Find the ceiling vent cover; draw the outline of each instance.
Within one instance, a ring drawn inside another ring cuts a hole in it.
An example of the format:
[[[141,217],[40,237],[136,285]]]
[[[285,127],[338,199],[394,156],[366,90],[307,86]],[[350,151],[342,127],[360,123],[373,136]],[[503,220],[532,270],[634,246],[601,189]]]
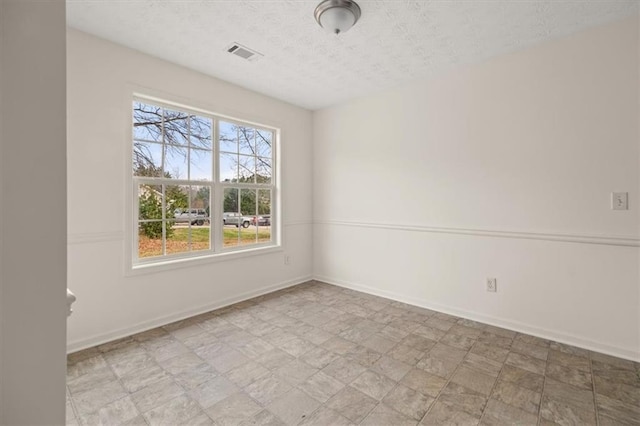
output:
[[[263,56],[263,55],[256,51],[249,48],[238,43],[234,43],[227,47],[227,52],[247,60],[252,61],[256,60]]]

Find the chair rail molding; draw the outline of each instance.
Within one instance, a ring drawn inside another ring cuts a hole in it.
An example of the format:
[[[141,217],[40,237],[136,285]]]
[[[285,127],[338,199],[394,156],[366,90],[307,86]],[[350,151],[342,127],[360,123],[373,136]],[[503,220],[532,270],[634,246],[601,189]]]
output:
[[[640,236],[610,236],[579,234],[569,234],[550,232],[537,232],[502,230],[490,229],[468,228],[458,228],[438,226],[407,225],[397,224],[353,221],[321,220],[316,220],[313,224],[318,225],[350,227],[377,229],[384,229],[398,231],[466,235],[484,237],[505,238],[539,240],[558,242],[565,242],[616,246],[635,247],[640,247]]]

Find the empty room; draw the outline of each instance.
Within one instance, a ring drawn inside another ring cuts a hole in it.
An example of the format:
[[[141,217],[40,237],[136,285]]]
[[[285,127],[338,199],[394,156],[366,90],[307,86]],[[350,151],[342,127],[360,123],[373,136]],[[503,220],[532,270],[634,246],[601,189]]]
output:
[[[1,0],[0,5],[0,425],[640,425],[640,2],[619,0],[356,0]]]

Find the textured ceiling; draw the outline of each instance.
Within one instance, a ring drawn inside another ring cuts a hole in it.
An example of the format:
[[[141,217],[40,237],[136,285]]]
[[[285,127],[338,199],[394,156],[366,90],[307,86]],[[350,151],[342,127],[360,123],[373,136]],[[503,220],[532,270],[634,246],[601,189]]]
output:
[[[325,32],[314,22],[313,13],[318,0],[67,0],[68,24],[72,27],[155,56],[309,109],[319,109],[421,77],[432,75],[461,64],[477,62],[496,55],[521,49],[546,40],[567,35],[585,28],[619,19],[638,11],[638,1],[553,0],[549,1],[505,0],[432,0],[426,1],[382,0],[357,0],[362,10],[362,18],[351,30],[338,36]],[[265,55],[257,61],[247,61],[227,53],[225,48],[233,42],[238,42]]]

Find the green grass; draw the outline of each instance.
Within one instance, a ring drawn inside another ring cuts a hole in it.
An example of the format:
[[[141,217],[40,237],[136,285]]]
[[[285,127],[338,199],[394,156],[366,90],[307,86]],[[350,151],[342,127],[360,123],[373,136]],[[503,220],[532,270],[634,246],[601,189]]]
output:
[[[193,226],[191,229],[191,245],[189,245],[189,227],[177,227],[173,229],[173,233],[171,237],[167,239],[167,253],[180,253],[188,251],[190,246],[192,250],[203,250],[209,248],[209,242],[210,228]],[[223,247],[237,246],[239,244],[247,244],[256,243],[256,229],[247,228],[223,227]],[[144,257],[157,256],[162,254],[162,239],[150,239],[146,236],[140,235],[139,239],[139,257]],[[270,228],[259,228],[257,243],[267,242],[271,240],[271,233]]]

